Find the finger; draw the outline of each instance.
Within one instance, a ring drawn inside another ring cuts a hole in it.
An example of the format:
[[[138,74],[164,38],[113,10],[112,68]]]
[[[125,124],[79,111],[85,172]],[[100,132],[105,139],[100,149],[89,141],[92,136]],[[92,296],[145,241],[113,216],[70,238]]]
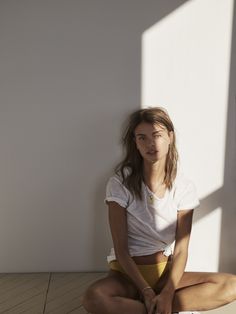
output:
[[[164,312],[162,312],[159,308],[157,304],[155,304],[155,310],[154,314],[164,314]]]
[[[156,305],[155,303],[151,303],[150,309],[148,314],[155,314],[155,310],[154,312]]]

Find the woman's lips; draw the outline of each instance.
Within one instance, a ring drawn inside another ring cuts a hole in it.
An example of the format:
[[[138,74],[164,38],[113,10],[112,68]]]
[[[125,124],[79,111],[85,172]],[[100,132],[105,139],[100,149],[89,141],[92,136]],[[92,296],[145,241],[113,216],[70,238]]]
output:
[[[147,152],[147,154],[153,154],[159,151],[149,151],[151,152]]]

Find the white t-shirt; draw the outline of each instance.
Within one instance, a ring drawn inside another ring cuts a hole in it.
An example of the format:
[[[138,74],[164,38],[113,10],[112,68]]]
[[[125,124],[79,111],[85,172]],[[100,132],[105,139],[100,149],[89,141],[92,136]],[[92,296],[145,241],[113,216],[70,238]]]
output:
[[[154,252],[164,250],[164,254],[168,256],[172,254],[175,238],[177,218],[177,211],[182,210],[193,209],[199,207],[200,205],[195,184],[188,178],[182,172],[178,171],[171,190],[167,189],[163,198],[158,198],[142,181],[142,191],[143,201],[140,201],[137,197],[133,197],[129,190],[122,184],[122,179],[118,175],[114,175],[109,178],[106,187],[106,196],[103,202],[110,201],[115,201],[127,210],[128,242],[128,247],[130,256],[137,256],[153,254]],[[110,254],[107,257],[107,262],[109,262],[116,259],[114,248],[111,248]],[[153,201],[151,202],[149,195],[153,196]]]

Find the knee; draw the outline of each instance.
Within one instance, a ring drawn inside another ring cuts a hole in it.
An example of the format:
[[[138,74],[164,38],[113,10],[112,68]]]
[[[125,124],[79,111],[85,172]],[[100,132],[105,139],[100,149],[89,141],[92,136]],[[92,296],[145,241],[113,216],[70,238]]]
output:
[[[89,312],[95,312],[95,309],[97,309],[101,307],[104,303],[105,296],[102,293],[99,288],[95,287],[92,287],[87,289],[82,297],[82,304],[85,309]]]
[[[226,295],[226,301],[229,303],[235,300],[236,300],[236,275],[230,274],[226,277],[226,278],[223,289],[221,290],[225,291]]]

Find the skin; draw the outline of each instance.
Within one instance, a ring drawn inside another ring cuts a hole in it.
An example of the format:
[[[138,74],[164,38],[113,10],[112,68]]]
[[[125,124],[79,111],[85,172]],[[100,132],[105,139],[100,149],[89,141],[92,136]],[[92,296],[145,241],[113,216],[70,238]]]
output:
[[[164,314],[169,314],[180,311],[205,311],[216,308],[229,303],[236,299],[236,275],[225,273],[201,272],[184,272],[188,255],[188,248],[192,225],[193,209],[178,211],[177,220],[176,238],[171,267],[167,275],[163,280],[159,280],[154,288],[145,290],[140,299],[140,292],[142,288],[148,285],[138,270],[135,263],[128,254],[126,218],[125,209],[115,202],[108,202],[109,210],[109,221],[111,229],[113,241],[115,247],[119,262],[130,276],[109,269],[108,276],[93,283],[87,290],[83,298],[82,303],[85,308],[89,313],[98,314],[155,314],[159,313]],[[162,194],[164,187],[162,183],[164,176],[164,166],[169,147],[173,138],[172,132],[168,133],[166,129],[158,134],[152,133],[160,130],[161,126],[153,125],[146,123],[140,123],[135,130],[135,138],[136,146],[143,159],[145,184],[148,184],[149,188],[160,196]],[[158,153],[151,155],[146,153],[152,150],[158,150]]]
[[[134,130],[136,147],[143,159],[144,173],[145,182],[152,190],[156,190],[156,187],[161,184],[162,189],[164,186],[162,183],[165,173],[164,169],[167,155],[170,145],[173,139],[173,132],[169,132],[164,126],[154,125],[145,122],[141,122]],[[151,155],[147,152],[153,151],[159,151]]]

